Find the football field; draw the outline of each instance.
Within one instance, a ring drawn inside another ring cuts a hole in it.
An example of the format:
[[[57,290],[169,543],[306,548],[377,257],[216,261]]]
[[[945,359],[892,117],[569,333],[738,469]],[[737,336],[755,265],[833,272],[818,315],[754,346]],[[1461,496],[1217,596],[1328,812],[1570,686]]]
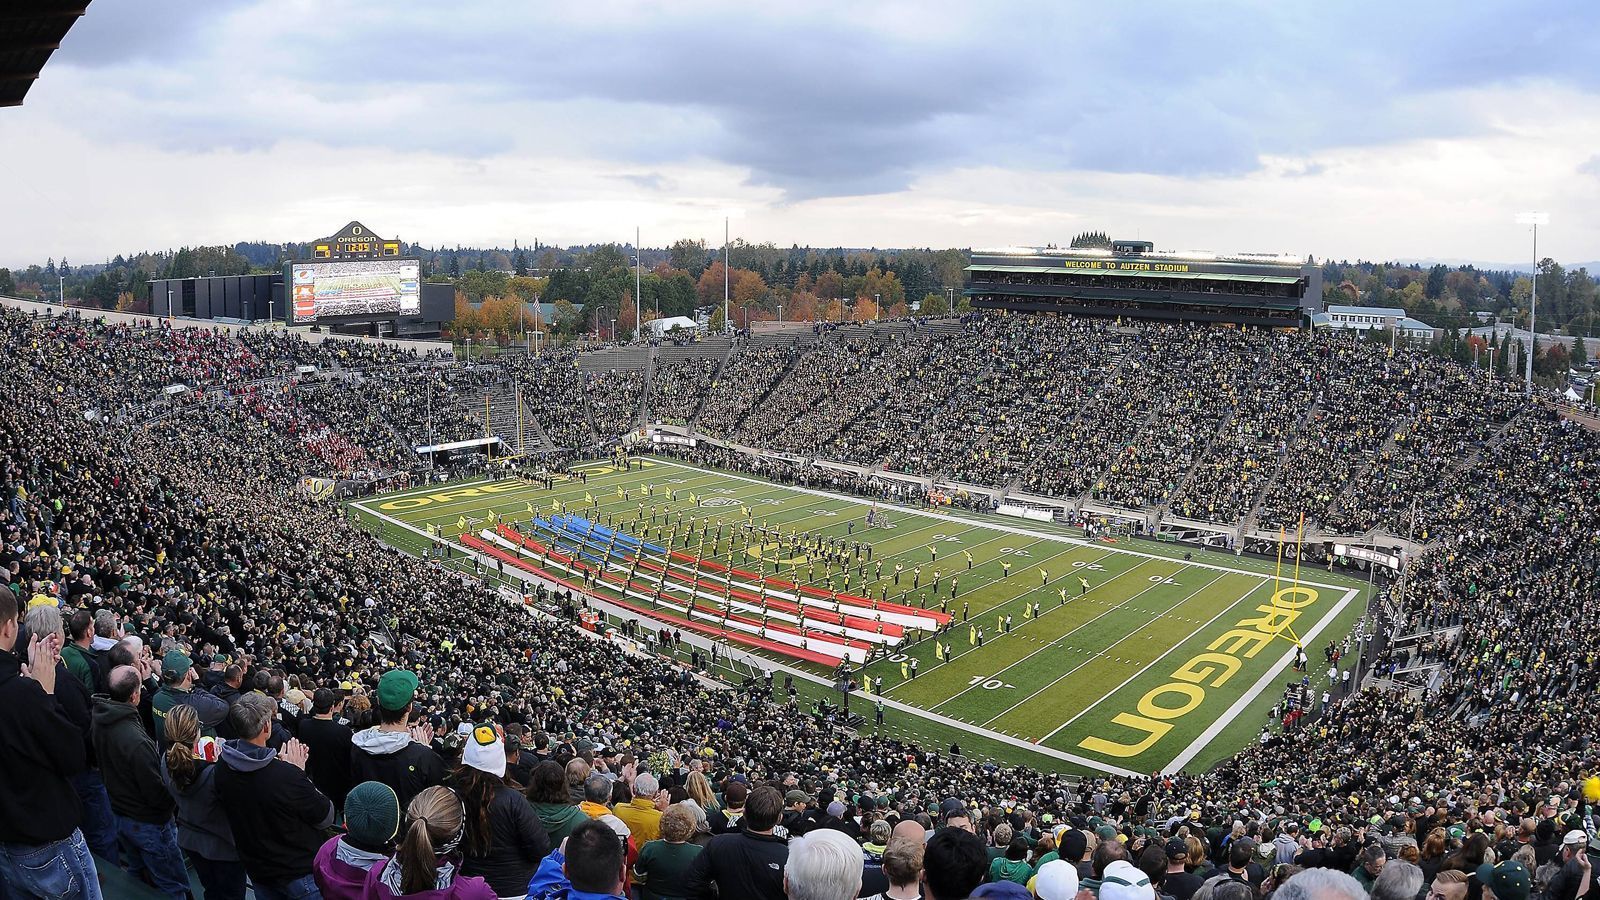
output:
[[[415,550],[432,534],[452,544],[493,524],[522,529],[558,510],[612,526],[617,532],[665,544],[699,526],[722,524],[730,535],[703,558],[812,586],[949,614],[951,623],[939,633],[913,632],[872,655],[860,676],[859,712],[882,697],[892,731],[943,744],[952,739],[999,759],[1076,771],[1139,772],[1201,767],[1236,750],[1260,731],[1266,709],[1299,674],[1288,670],[1297,640],[1311,657],[1312,689],[1320,691],[1326,674],[1320,650],[1330,639],[1343,640],[1363,607],[1365,584],[1312,566],[1295,573],[1293,564],[1196,551],[1146,540],[1085,540],[1079,529],[952,509],[904,508],[646,457],[622,471],[605,461],[582,466],[588,481],[556,480],[553,489],[520,480],[477,480],[400,492],[351,504],[392,542]],[[735,540],[743,525],[815,539],[871,544],[872,556],[829,567],[792,543]],[[770,654],[771,665],[805,683],[807,697],[838,696],[827,667]],[[687,536],[672,546],[689,550]]]

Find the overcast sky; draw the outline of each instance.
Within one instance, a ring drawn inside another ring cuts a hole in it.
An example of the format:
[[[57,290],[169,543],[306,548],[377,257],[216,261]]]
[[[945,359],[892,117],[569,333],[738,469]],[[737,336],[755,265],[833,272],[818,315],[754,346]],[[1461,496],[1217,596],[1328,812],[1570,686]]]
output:
[[[19,108],[0,110],[0,166],[6,174],[0,229],[0,266],[62,257],[90,263],[124,251],[248,240],[308,240],[358,218],[380,234],[432,245],[631,241],[637,224],[652,247],[686,236],[720,243],[725,214],[737,238],[825,246],[986,246],[1064,242],[1081,229],[1152,240],[1161,248],[1274,251],[1336,257],[1519,260],[1529,254],[1527,229],[1511,222],[1520,209],[1549,209],[1540,253],[1569,261],[1600,259],[1600,3],[1418,0],[1408,2],[836,3],[395,2],[340,4],[295,0],[95,0]]]

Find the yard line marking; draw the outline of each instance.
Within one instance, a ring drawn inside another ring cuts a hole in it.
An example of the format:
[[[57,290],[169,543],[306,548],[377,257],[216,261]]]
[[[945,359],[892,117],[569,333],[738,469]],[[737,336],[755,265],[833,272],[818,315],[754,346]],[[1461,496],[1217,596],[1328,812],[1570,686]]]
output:
[[[1037,590],[1042,590],[1028,587],[1021,592],[1013,595],[990,606],[978,612],[978,616],[986,616],[998,609],[1029,595]],[[961,657],[984,648],[974,647],[969,645],[969,647],[960,651],[951,653],[944,662],[937,663],[928,669],[928,674],[943,666],[948,665]],[[1129,569],[1113,577],[1113,581],[1121,576],[1133,571],[1148,562],[1160,559],[1159,557],[1150,557],[1142,560]],[[971,621],[958,621],[953,615],[949,628],[953,628],[961,624],[978,625],[981,627],[981,624],[975,620]],[[996,644],[1000,639],[1013,637],[1024,638],[1031,638],[1031,636],[1018,633],[1014,635],[1002,633],[996,635]],[[976,586],[980,589],[991,584],[1000,584],[1007,580],[1003,577]],[[900,682],[888,688],[892,690],[914,683],[915,679]],[[1091,564],[1107,557],[1112,554],[1108,553],[1104,553],[1100,556],[1088,562]],[[1040,618],[1049,612],[1063,607],[1058,606],[1041,612]],[[954,697],[953,696],[928,709],[936,708]],[[1057,579],[1052,579],[1052,581],[1057,581],[1067,578],[1066,574]],[[1077,569],[1069,569],[1069,573],[1077,572]],[[1151,587],[1144,590],[1148,590],[1158,585],[1152,585]],[[1130,596],[1129,600],[1134,599]],[[1145,593],[1142,590],[1140,594]]]
[[[1165,614],[1165,612],[1142,624],[1134,630],[1088,658],[1083,662],[1065,672],[1037,691],[982,724],[986,725],[1002,717],[1041,694],[1070,675],[1076,672],[1097,658],[1104,656],[1113,648],[1130,639],[1135,635],[1143,632],[1146,627],[1160,621]],[[1195,597],[1225,576],[1224,574],[1218,574],[1215,578],[1176,602],[1168,608],[1168,612],[1187,602]],[[1246,592],[1246,597],[1261,585],[1256,585]],[[1193,631],[1192,633],[1177,643],[1186,641],[1193,636]],[[1116,658],[1118,662],[1128,664],[1126,660]],[[1153,589],[1161,585],[1155,584],[1146,590]],[[1109,614],[1112,610],[1108,610],[1101,615]],[[1068,635],[1063,635],[1063,639],[1071,634],[1069,631]]]
[[[1249,599],[1253,593],[1266,583],[1262,577],[1262,583],[1253,587],[1242,596],[1220,611],[1204,624],[1198,627],[1182,640],[1177,641],[1157,658],[1131,675],[1121,683],[1053,730],[1039,739],[1041,744],[1077,720],[1111,696],[1119,691],[1137,677],[1153,667],[1205,628]]]
[[[1056,640],[1063,640],[1102,618],[1130,603],[1152,590],[1163,585],[1158,581],[1131,595],[1120,602],[1090,618],[1062,635]],[[1002,669],[990,677],[998,677],[1007,671],[1050,648],[1056,642],[1050,642]],[[968,693],[973,686],[967,686],[929,709],[936,709]],[[1132,573],[1151,560],[1144,560],[1117,577]],[[1040,619],[1051,612],[1067,608],[1064,606],[1059,606],[1052,610],[1041,612]],[[1181,573],[1181,569],[1173,574]]]

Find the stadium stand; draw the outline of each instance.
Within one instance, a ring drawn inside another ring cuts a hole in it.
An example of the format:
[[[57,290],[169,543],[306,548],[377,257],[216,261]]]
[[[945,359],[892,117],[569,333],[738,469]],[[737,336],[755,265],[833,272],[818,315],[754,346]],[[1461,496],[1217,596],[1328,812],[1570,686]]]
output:
[[[0,319],[9,372],[0,382],[0,474],[8,591],[0,591],[0,871],[4,897],[100,897],[98,870],[121,868],[159,893],[184,898],[190,871],[206,897],[457,897],[912,897],[1023,896],[1111,900],[1375,897],[1579,898],[1592,893],[1587,849],[1600,789],[1592,738],[1600,676],[1592,645],[1600,555],[1600,435],[1473,369],[1331,333],[1278,333],[1004,315],[824,331],[731,348],[716,370],[693,361],[593,373],[570,350],[467,366],[387,348],[7,312]],[[1423,545],[1404,595],[1385,598],[1387,628],[1363,636],[1381,683],[1426,662],[1438,676],[1413,690],[1371,686],[1327,705],[1303,727],[1268,735],[1210,771],[1079,779],[830,727],[759,685],[732,690],[657,655],[632,653],[577,626],[588,612],[576,584],[537,592],[531,609],[462,574],[397,551],[294,488],[302,475],[397,476],[419,465],[407,442],[483,429],[470,415],[485,390],[514,378],[555,446],[589,452],[653,416],[699,422],[710,434],[790,449],[797,459],[759,456],[707,442],[682,450],[705,463],[786,481],[875,494],[904,489],[872,476],[876,465],[1231,522],[1285,523],[1303,513],[1327,529],[1405,531]],[[812,466],[816,453],[854,458],[866,473]]]

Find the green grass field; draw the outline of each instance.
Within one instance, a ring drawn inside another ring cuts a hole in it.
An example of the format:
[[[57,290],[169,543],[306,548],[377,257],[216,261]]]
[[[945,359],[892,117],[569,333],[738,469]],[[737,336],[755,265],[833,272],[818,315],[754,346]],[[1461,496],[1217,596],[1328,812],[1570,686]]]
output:
[[[1198,551],[1187,561],[1181,548],[1152,541],[1086,542],[1077,529],[991,515],[878,506],[880,527],[866,528],[867,502],[646,457],[624,472],[607,463],[589,464],[587,484],[560,480],[550,492],[538,485],[480,480],[408,491],[351,504],[357,515],[397,546],[414,551],[427,543],[421,529],[434,525],[447,541],[491,515],[526,522],[529,506],[546,516],[555,500],[571,512],[643,536],[638,507],[732,526],[750,520],[782,529],[870,542],[875,552],[862,585],[852,566],[851,591],[934,609],[943,601],[955,620],[946,631],[871,662],[863,674],[867,686],[881,678],[888,732],[944,745],[957,740],[965,752],[1064,771],[1142,772],[1205,768],[1254,738],[1283,685],[1297,676],[1286,670],[1295,639],[1304,639],[1315,673],[1323,644],[1346,635],[1364,607],[1364,583],[1320,569],[1304,569],[1294,589],[1290,565],[1275,579],[1273,562]],[[807,698],[839,697],[822,666],[773,658],[774,665],[795,673]],[[830,580],[802,560],[775,573],[784,578],[844,590],[838,570]],[[754,569],[763,548],[723,542],[718,561]],[[920,665],[916,678],[904,678],[901,666],[914,656]],[[970,639],[978,625],[985,631],[981,648]],[[958,595],[950,600],[951,577],[959,579]],[[951,649],[941,662],[935,641]],[[871,696],[855,698],[870,713]],[[896,564],[905,569],[893,584]]]

